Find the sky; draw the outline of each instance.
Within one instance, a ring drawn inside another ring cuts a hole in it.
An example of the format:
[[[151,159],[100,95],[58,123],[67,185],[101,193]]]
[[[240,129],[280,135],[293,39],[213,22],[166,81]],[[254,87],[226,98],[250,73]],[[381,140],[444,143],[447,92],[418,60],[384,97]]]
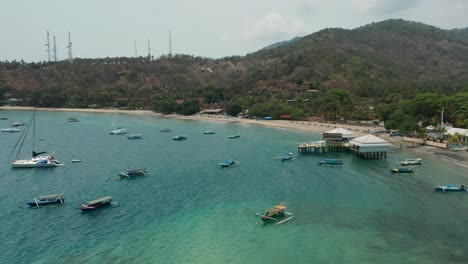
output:
[[[64,60],[67,56],[68,31],[71,32],[72,51],[73,57],[88,58],[117,57],[135,57],[135,41],[138,56],[147,56],[149,40],[152,55],[156,58],[169,52],[169,29],[172,34],[172,52],[212,58],[217,58],[250,53],[276,42],[310,34],[325,28],[337,27],[349,29],[392,18],[402,18],[408,20],[421,22],[444,29],[463,28],[468,27],[468,0],[237,0],[233,1],[217,0],[84,0],[0,0],[0,61],[10,60],[41,61],[48,60],[46,49],[47,37],[46,32],[49,30],[51,46],[55,34],[58,60]]]

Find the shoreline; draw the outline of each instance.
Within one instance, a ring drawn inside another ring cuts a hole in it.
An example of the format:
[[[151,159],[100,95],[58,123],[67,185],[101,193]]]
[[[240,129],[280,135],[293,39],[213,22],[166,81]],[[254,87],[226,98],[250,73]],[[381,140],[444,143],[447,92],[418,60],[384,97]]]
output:
[[[173,114],[166,115],[154,112],[150,110],[131,110],[109,109],[90,109],[68,108],[36,108],[36,111],[67,112],[90,113],[110,113],[125,114],[153,116],[163,118],[182,120],[203,121],[259,126],[278,129],[287,129],[320,134],[339,127],[349,130],[360,136],[368,134],[376,130],[385,129],[381,126],[363,126],[343,124],[333,124],[308,121],[284,120],[260,120],[212,115],[202,115],[198,114],[190,116],[177,115]],[[408,151],[415,153],[422,153],[431,155],[436,158],[441,158],[463,167],[468,168],[468,152],[454,152],[447,149],[442,149],[435,147],[417,145],[413,146],[411,143],[402,141],[401,137],[391,137],[386,134],[378,136],[394,144],[394,150]],[[19,111],[32,111],[35,107],[1,106],[0,110]],[[397,145],[401,145],[400,149]]]

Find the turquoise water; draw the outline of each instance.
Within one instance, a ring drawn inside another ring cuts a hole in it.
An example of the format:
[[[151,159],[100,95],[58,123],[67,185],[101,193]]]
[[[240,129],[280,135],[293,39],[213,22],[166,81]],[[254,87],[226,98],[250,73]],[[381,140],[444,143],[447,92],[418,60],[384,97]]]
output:
[[[173,120],[137,115],[46,112],[37,112],[37,151],[54,151],[64,166],[51,169],[10,169],[7,159],[20,134],[0,133],[0,192],[2,249],[0,263],[467,263],[468,194],[436,194],[430,187],[442,183],[467,183],[467,169],[427,155],[417,155],[425,160],[425,165],[415,167],[416,175],[391,175],[389,171],[396,161],[406,158],[415,158],[414,154],[397,151],[390,152],[386,161],[361,160],[345,153],[301,156],[297,160],[282,162],[272,157],[295,151],[299,143],[320,139],[320,135],[293,131],[232,124]],[[282,225],[262,225],[254,214],[283,201],[296,218]],[[66,199],[65,205],[34,209],[25,207],[25,201],[41,195],[64,192]],[[79,203],[108,195],[113,196],[117,206],[85,214],[78,209]],[[141,167],[148,169],[150,176],[132,180],[119,180],[117,174],[122,170]],[[131,133],[143,133],[143,140],[129,140],[124,136],[112,136],[107,133],[119,126],[127,127]],[[324,157],[345,159],[343,168],[317,167],[316,162]],[[14,121],[27,122],[32,112],[0,112]],[[217,164],[231,158],[239,160],[239,166],[221,169]],[[25,142],[20,158],[30,157],[31,140]],[[171,138],[176,135],[188,135],[188,140],[175,142]],[[69,116],[79,117],[80,123],[66,123]],[[227,139],[228,135],[241,133],[240,139]],[[204,130],[215,130],[215,135],[203,135]],[[161,133],[160,128],[170,128],[175,132]],[[0,127],[7,127],[9,122],[0,120]],[[71,163],[71,159],[81,159],[82,163]]]

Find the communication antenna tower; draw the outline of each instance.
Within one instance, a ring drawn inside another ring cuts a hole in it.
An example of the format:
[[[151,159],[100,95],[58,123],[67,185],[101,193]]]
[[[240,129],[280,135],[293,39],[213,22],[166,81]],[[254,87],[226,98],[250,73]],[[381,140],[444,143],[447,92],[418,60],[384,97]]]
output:
[[[136,59],[138,55],[137,52],[137,43],[135,39],[134,46],[135,57]]]
[[[47,29],[47,39],[46,50],[48,57],[48,62],[50,62],[51,58],[50,48],[49,33]]]
[[[68,52],[68,59],[71,63],[73,61],[72,52],[72,44],[70,35],[70,31],[68,31],[68,46],[67,44]]]
[[[173,57],[172,56],[172,41],[171,34],[171,30],[169,30],[169,58]]]
[[[56,43],[55,34],[53,37],[53,52],[54,62],[57,62],[57,54]]]
[[[150,40],[148,40],[148,60],[152,61],[151,60],[151,53]]]

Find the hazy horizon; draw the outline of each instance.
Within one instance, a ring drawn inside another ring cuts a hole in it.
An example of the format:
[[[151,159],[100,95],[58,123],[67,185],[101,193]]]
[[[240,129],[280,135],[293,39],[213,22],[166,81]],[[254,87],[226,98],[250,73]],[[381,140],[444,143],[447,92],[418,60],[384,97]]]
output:
[[[135,57],[134,44],[137,43],[138,56],[147,56],[147,41],[151,41],[151,54],[156,58],[169,52],[168,31],[172,30],[172,50],[174,54],[179,53],[214,58],[247,54],[258,50],[273,43],[311,34],[325,28],[342,28],[349,29],[384,20],[396,18],[420,22],[444,29],[463,28],[468,26],[465,15],[468,11],[468,2],[461,0],[367,0],[325,1],[311,0],[273,1],[261,0],[253,3],[243,0],[235,2],[222,3],[214,0],[204,0],[196,2],[181,0],[172,2],[140,0],[131,3],[121,0],[102,0],[98,2],[87,0],[76,2],[65,2],[56,0],[38,2],[10,1],[3,3],[1,21],[4,26],[0,31],[5,40],[0,42],[1,60],[47,61],[46,44],[46,31],[50,32],[50,42],[52,47],[53,36],[56,36],[58,61],[67,58],[68,31],[70,31],[74,57],[85,58],[126,57]]]

